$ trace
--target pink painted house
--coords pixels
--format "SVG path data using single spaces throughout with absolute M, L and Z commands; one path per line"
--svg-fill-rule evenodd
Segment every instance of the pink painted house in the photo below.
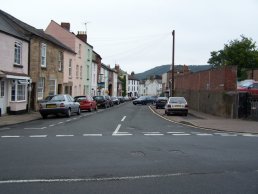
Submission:
M 1 114 L 11 113 L 15 114 L 22 113 L 27 111 L 29 102 L 28 91 L 30 87 L 30 78 L 28 74 L 29 54 L 29 39 L 23 34 L 14 27 L 16 25 L 6 17 L 6 13 L 0 10 L 0 110 Z
M 68 23 L 61 23 L 61 25 L 52 20 L 45 30 L 46 33 L 49 34 L 73 50 L 76 54 L 72 55 L 65 52 L 64 55 L 64 92 L 69 94 L 73 96 L 82 95 L 84 94 L 84 88 L 85 88 L 83 80 L 83 75 L 85 70 L 86 62 L 86 47 L 85 42 L 78 38 L 74 33 L 70 32 L 70 24 Z

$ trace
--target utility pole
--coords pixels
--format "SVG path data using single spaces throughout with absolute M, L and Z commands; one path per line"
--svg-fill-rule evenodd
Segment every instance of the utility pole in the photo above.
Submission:
M 173 98 L 174 94 L 174 62 L 175 48 L 175 30 L 173 30 L 172 33 L 173 38 L 172 41 L 172 62 L 171 75 L 172 73 L 171 78 L 171 95 Z

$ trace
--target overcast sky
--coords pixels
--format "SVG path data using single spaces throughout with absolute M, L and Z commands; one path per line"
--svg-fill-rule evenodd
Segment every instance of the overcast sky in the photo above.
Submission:
M 52 19 L 60 24 L 62 22 L 69 22 L 74 33 L 87 30 L 88 38 L 88 43 L 92 45 L 95 51 L 101 55 L 103 63 L 112 67 L 116 64 L 120 64 L 121 68 L 129 73 L 132 71 L 139 73 L 154 67 L 172 63 L 172 30 L 175 30 L 175 64 L 198 65 L 207 64 L 211 51 L 222 49 L 225 43 L 235 39 L 239 39 L 242 34 L 258 43 L 258 0 L 158 0 L 53 0 L 46 0 L 42 1 L 30 0 L 1 0 L 0 9 L 33 26 L 40 29 L 45 29 Z

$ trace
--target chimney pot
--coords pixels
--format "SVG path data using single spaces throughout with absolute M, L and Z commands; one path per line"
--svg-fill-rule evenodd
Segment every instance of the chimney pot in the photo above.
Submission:
M 64 22 L 62 22 L 61 24 L 61 28 L 62 27 L 67 30 L 70 31 L 70 23 Z

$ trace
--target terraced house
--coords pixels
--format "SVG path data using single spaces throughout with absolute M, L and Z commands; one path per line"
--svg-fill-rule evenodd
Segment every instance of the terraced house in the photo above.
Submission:
M 12 97 L 15 101 L 21 103 L 25 101 L 28 107 L 35 110 L 38 110 L 38 102 L 44 98 L 49 95 L 53 95 L 63 93 L 63 81 L 64 75 L 63 66 L 64 56 L 64 52 L 74 55 L 74 51 L 53 37 L 45 33 L 43 30 L 35 28 L 2 11 L 1 14 L 5 19 L 5 21 L 12 25 L 12 27 L 25 37 L 28 41 L 28 52 L 22 53 L 20 54 L 25 57 L 28 56 L 28 73 L 31 79 L 31 83 L 29 87 L 31 91 L 29 93 L 30 97 L 28 98 L 27 92 L 27 88 L 19 86 L 19 83 L 21 86 L 21 81 L 14 82 L 17 92 L 12 88 L 12 95 L 17 97 Z M 21 47 L 21 44 L 16 44 L 16 52 L 18 52 Z M 16 109 L 11 105 L 14 103 L 9 103 L 11 112 Z M 21 102 L 19 100 L 21 95 L 26 96 L 27 94 L 27 102 L 25 97 L 22 98 Z M 19 64 L 15 64 L 15 68 L 20 68 L 23 66 Z
M 68 47 L 72 49 L 75 55 L 65 57 L 64 65 L 69 67 L 65 69 L 65 75 L 64 79 L 65 89 L 65 93 L 71 94 L 73 96 L 90 94 L 90 86 L 91 80 L 90 82 L 91 75 L 90 77 L 91 67 L 91 55 L 93 47 L 87 44 L 87 36 L 85 32 L 79 32 L 77 36 L 74 33 L 70 32 L 70 23 L 61 23 L 61 25 L 52 20 L 48 26 L 45 31 L 50 35 L 53 36 Z
M 29 38 L 23 33 L 18 30 L 15 23 L 8 14 L 0 10 L 0 114 L 11 113 L 15 113 L 26 112 L 28 103 L 28 87 L 30 83 L 30 78 L 28 74 L 29 54 Z

